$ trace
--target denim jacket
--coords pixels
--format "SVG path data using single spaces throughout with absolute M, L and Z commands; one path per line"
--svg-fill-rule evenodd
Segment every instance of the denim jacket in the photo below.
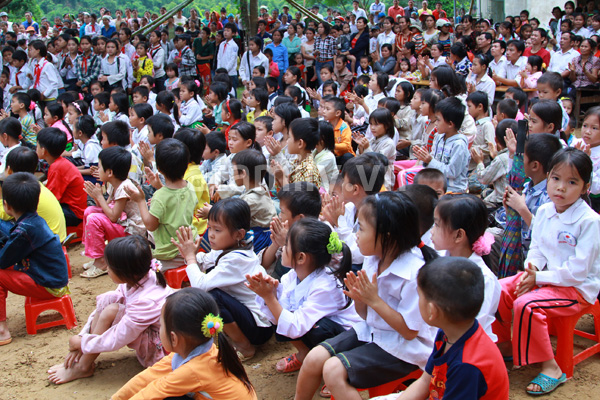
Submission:
M 66 260 L 62 248 L 59 237 L 52 232 L 44 219 L 35 212 L 28 212 L 21 216 L 11 230 L 9 237 L 0 233 L 0 268 L 4 269 L 14 266 L 14 270 L 23 272 L 30 276 L 38 285 L 52 289 L 59 289 L 68 285 L 68 276 Z

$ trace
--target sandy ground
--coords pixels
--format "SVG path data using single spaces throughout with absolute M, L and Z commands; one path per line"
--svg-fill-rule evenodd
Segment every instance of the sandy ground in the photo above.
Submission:
M 63 326 L 40 331 L 37 335 L 26 335 L 23 297 L 10 294 L 8 300 L 8 323 L 14 339 L 11 344 L 0 348 L 0 400 L 47 399 L 63 400 L 74 399 L 108 399 L 126 381 L 142 370 L 132 350 L 124 349 L 114 353 L 103 354 L 98 358 L 96 372 L 93 377 L 58 386 L 47 381 L 47 368 L 62 361 L 67 351 L 68 336 L 78 333 L 79 327 L 69 331 Z M 259 399 L 293 399 L 297 374 L 282 375 L 277 373 L 274 366 L 277 360 L 291 353 L 291 345 L 277 343 L 273 340 L 259 348 L 256 357 L 244 365 L 257 391 Z M 71 289 L 78 322 L 81 327 L 95 306 L 95 296 L 115 287 L 109 277 L 104 276 L 91 281 L 80 277 L 81 265 L 88 260 L 78 254 L 83 250 L 79 244 L 70 249 L 73 274 Z M 600 399 L 600 356 L 595 356 L 577 366 L 572 380 L 544 398 L 549 400 L 568 399 Z M 536 375 L 537 370 L 534 366 L 509 373 L 511 384 L 510 399 L 530 399 L 524 390 L 528 381 Z M 592 331 L 593 325 L 591 317 L 585 317 L 580 323 L 580 328 Z M 322 399 L 317 394 L 314 399 Z M 52 318 L 44 315 L 39 318 Z M 585 341 L 578 344 L 586 345 Z

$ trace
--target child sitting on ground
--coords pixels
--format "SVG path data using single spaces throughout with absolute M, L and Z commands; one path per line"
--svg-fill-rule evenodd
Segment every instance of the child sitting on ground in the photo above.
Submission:
M 444 174 L 440 171 L 436 169 L 432 168 L 424 168 L 415 175 L 413 183 L 418 184 L 425 185 L 433 189 L 437 194 L 440 199 L 447 191 L 447 180 Z
M 96 184 L 96 180 L 93 176 L 91 166 L 98 166 L 98 155 L 102 149 L 96 133 L 97 128 L 93 118 L 89 115 L 82 115 L 77 120 L 74 125 L 73 135 L 74 139 L 80 141 L 82 145 L 79 147 L 81 159 L 83 165 L 78 168 L 85 180 Z
M 16 224 L 11 230 L 9 235 L 0 232 L 2 247 L 0 251 L 0 346 L 7 345 L 13 341 L 6 322 L 6 299 L 9 292 L 42 300 L 50 300 L 69 293 L 67 265 L 59 238 L 49 228 L 45 220 L 36 213 L 38 207 L 40 195 L 40 183 L 32 174 L 25 172 L 17 172 L 7 177 L 4 181 L 2 187 L 2 197 L 5 212 L 16 220 Z
M 200 169 L 207 183 L 213 180 L 213 175 L 222 169 L 222 164 L 226 161 L 227 157 L 226 151 L 227 149 L 227 145 L 224 134 L 215 131 L 205 135 L 206 143 L 202 157 L 203 162 L 200 166 Z
M 94 278 L 107 274 L 107 268 L 104 256 L 105 242 L 130 234 L 138 234 L 144 236 L 146 231 L 137 205 L 131 201 L 124 188 L 135 189 L 135 185 L 128 178 L 128 174 L 131 164 L 131 154 L 123 148 L 118 146 L 102 150 L 99 155 L 99 178 L 102 182 L 110 184 L 108 188 L 108 199 L 104 198 L 101 186 L 97 183 L 85 182 L 85 189 L 88 195 L 96 202 L 96 206 L 86 208 L 84 215 L 84 232 L 82 242 L 85 247 L 85 256 L 93 259 L 92 263 L 87 263 L 83 266 L 86 271 L 79 275 L 85 278 Z
M 87 195 L 84 189 L 84 181 L 82 175 L 76 167 L 60 155 L 65 151 L 67 143 L 67 138 L 65 133 L 59 129 L 50 127 L 42 129 L 37 136 L 37 147 L 36 151 L 39 158 L 46 161 L 50 165 L 48 170 L 46 187 L 52 192 L 60 203 L 64 213 L 67 226 L 77 226 L 82 222 L 85 210 L 87 206 Z
M 87 322 L 79 334 L 69 339 L 69 352 L 63 363 L 55 365 L 48 370 L 48 379 L 56 385 L 87 377 L 92 376 L 95 368 L 94 363 L 97 357 L 103 352 L 116 351 L 126 346 L 134 350 L 141 365 L 145 367 L 151 366 L 165 355 L 159 331 L 161 310 L 168 295 L 172 293 L 159 270 L 160 263 L 153 259 L 149 242 L 139 234 L 115 239 L 107 245 L 104 256 L 110 271 L 109 275 L 114 282 L 119 284 L 116 290 L 102 294 L 96 298 L 96 308 L 89 317 Z

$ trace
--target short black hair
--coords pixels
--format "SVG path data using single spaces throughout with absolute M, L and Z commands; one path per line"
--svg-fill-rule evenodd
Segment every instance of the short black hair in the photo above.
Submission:
M 149 93 L 150 93 L 149 89 L 145 86 L 139 85 L 140 86 L 136 86 L 132 91 L 132 95 L 136 93 L 139 93 L 141 96 L 146 98 L 147 100 L 149 97 Z
M 497 103 L 497 114 L 502 113 L 506 115 L 508 119 L 515 119 L 517 115 L 518 111 L 518 106 L 516 102 L 512 99 L 510 99 L 506 98 Z
M 478 90 L 470 94 L 467 98 L 467 102 L 470 102 L 477 107 L 477 106 L 482 105 L 484 111 L 487 111 L 489 106 L 489 101 L 488 96 L 485 92 L 481 91 Z
M 108 92 L 100 92 L 94 96 L 94 100 L 100 104 L 104 105 L 106 109 L 107 108 L 108 108 L 110 101 L 110 93 Z
M 511 129 L 515 132 L 517 132 L 518 124 L 516 120 L 512 119 L 505 119 L 500 121 L 497 126 L 495 130 L 495 137 L 497 142 L 504 148 L 506 148 L 506 140 L 505 138 L 507 129 Z
M 439 181 L 444 183 L 444 192 L 448 191 L 447 190 L 447 181 L 446 177 L 443 172 L 437 169 L 431 168 L 424 168 L 418 172 L 415 176 L 413 180 L 413 184 L 423 184 L 423 181 L 433 181 L 431 182 Z
M 295 217 L 302 214 L 306 217 L 313 217 L 318 218 L 321 211 L 322 204 L 319 189 L 316 185 L 308 182 L 296 182 L 283 186 L 277 195 L 281 205 L 283 202 L 294 218 Z
M 528 97 L 527 93 L 521 88 L 519 87 L 508 87 L 506 93 L 510 93 L 513 95 L 513 99 L 517 102 L 518 108 L 520 108 L 526 104 Z
M 26 172 L 18 172 L 8 176 L 4 181 L 2 187 L 2 199 L 18 213 L 35 212 L 38 206 L 41 189 L 40 182 L 35 178 L 33 174 Z
M 539 134 L 530 135 L 525 145 L 525 154 L 528 158 L 530 162 L 536 161 L 541 164 L 544 173 L 549 172 L 549 168 L 550 162 L 555 154 L 563 148 L 560 141 L 556 135 L 548 133 L 541 133 Z
M 556 91 L 560 89 L 562 91 L 564 85 L 564 81 L 562 77 L 559 73 L 555 72 L 547 71 L 540 76 L 537 83 L 540 84 L 548 84 L 552 90 Z
M 261 110 L 266 110 L 268 106 L 268 97 L 269 95 L 267 89 L 260 87 L 256 87 L 256 88 L 252 90 L 252 95 L 256 100 L 259 104 Z
M 131 153 L 122 147 L 116 146 L 101 150 L 98 156 L 99 161 L 105 171 L 111 170 L 116 178 L 121 181 L 125 181 L 127 178 L 131 167 L 132 157 Z
M 284 120 L 285 125 L 288 129 L 293 120 L 301 118 L 301 114 L 296 104 L 290 103 L 278 104 L 274 109 L 274 113 Z M 282 97 L 283 96 L 279 96 L 278 99 Z
M 199 131 L 195 129 L 187 128 L 179 128 L 173 137 L 186 145 L 188 149 L 190 156 L 190 161 L 198 165 L 202 163 L 202 155 L 206 146 L 207 139 L 204 134 Z
M 325 102 L 331 104 L 333 108 L 337 111 L 341 111 L 340 119 L 344 120 L 345 119 L 345 115 L 346 105 L 345 100 L 339 97 L 329 96 L 322 100 L 322 102 Z
M 154 112 L 152 108 L 153 107 L 146 103 L 142 103 L 133 105 L 132 108 L 139 119 L 143 118 L 144 119 L 146 123 L 149 118 L 153 116 Z
M 461 100 L 456 97 L 449 97 L 442 100 L 436 104 L 435 109 L 435 113 L 440 113 L 445 121 L 453 124 L 455 129 L 458 131 L 463 123 L 465 115 L 465 107 Z
M 218 131 L 214 131 L 206 134 L 206 144 L 209 148 L 211 152 L 217 150 L 222 154 L 226 153 L 227 145 L 226 138 L 222 132 Z
M 275 88 L 273 89 L 276 90 L 280 87 L 279 86 L 277 78 L 273 77 L 267 77 L 266 80 L 267 87 Z M 271 49 L 265 49 L 265 53 L 266 51 Z
M 246 172 L 250 181 L 255 182 L 261 182 L 265 176 L 267 168 L 267 161 L 262 152 L 254 149 L 246 149 L 234 155 L 232 161 L 238 169 L 244 169 Z
M 368 152 L 356 157 L 352 158 L 345 163 L 341 172 L 340 177 L 348 179 L 349 183 L 361 186 L 367 195 L 379 193 L 383 184 L 388 164 L 388 161 L 386 157 L 379 153 Z
M 443 312 L 445 318 L 452 322 L 458 323 L 475 319 L 481 308 L 484 298 L 484 280 L 481 268 L 467 258 L 459 257 L 440 257 L 427 262 L 419 271 L 417 278 L 418 287 L 423 295 L 427 300 L 436 304 Z
M 158 135 L 159 134 L 163 136 L 163 139 L 172 138 L 174 133 L 175 128 L 173 123 L 171 119 L 168 115 L 164 114 L 155 114 L 157 115 L 152 115 L 146 120 L 146 124 L 151 128 L 154 135 Z M 142 106 L 142 105 L 150 107 L 152 109 L 148 104 L 139 104 L 134 106 L 134 111 L 137 106 Z M 140 116 L 138 113 L 138 117 Z
M 54 158 L 58 158 L 65 151 L 67 143 L 67 137 L 65 133 L 60 129 L 51 127 L 47 127 L 39 131 L 37 138 L 37 143 L 39 147 L 47 150 L 50 155 Z
M 237 33 L 238 32 L 238 28 L 236 24 L 234 23 L 229 22 L 223 27 L 224 31 L 226 29 L 230 29 L 233 33 Z
M 124 147 L 130 145 L 130 141 L 129 128 L 127 124 L 123 121 L 119 120 L 108 122 L 101 126 L 101 132 L 105 134 L 109 144 L 115 144 L 119 146 Z
M 119 113 L 128 114 L 129 106 L 129 102 L 128 97 L 126 93 L 121 92 L 119 93 L 115 93 L 111 94 L 111 97 L 116 106 L 117 106 L 118 110 L 117 114 Z
M 17 118 L 12 117 L 8 117 L 0 121 L 0 134 L 6 134 L 11 137 L 15 139 L 19 140 L 22 133 L 22 129 L 21 124 Z
M 267 132 L 271 131 L 274 129 L 272 128 L 273 118 L 269 116 L 264 115 L 266 116 L 262 116 L 255 119 L 255 125 L 257 122 L 262 123 L 265 125 Z
M 289 127 L 290 133 L 293 137 L 295 141 L 303 140 L 305 144 L 305 149 L 309 151 L 314 150 L 320 139 L 319 132 L 319 126 L 318 122 L 316 118 L 300 118 L 293 120 Z
M 6 157 L 6 166 L 10 168 L 13 173 L 20 172 L 24 172 L 35 173 L 38 167 L 39 160 L 37 155 L 35 151 L 26 146 L 19 146 L 9 152 Z
M 184 143 L 175 139 L 171 138 L 161 141 L 155 148 L 155 159 L 158 170 L 168 179 L 172 181 L 177 181 L 182 179 L 188 166 L 190 157 L 188 148 Z
M 422 236 L 434 225 L 434 212 L 438 199 L 438 195 L 436 191 L 427 185 L 417 184 L 410 185 L 407 185 L 399 188 L 398 191 L 403 192 L 410 198 L 417 207 L 419 211 L 419 221 L 420 235 Z
M 16 50 L 13 54 L 12 58 L 14 60 L 26 62 L 28 58 L 26 53 L 24 51 L 20 50 Z

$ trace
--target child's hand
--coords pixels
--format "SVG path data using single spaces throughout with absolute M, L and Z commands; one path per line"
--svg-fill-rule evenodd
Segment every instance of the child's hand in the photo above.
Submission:
M 365 270 L 360 270 L 356 276 L 353 272 L 349 272 L 344 280 L 347 290 L 344 290 L 344 294 L 356 301 L 358 301 L 372 307 L 381 299 L 378 294 L 377 276 L 376 272 L 372 277 L 372 280 L 370 280 Z
M 107 114 L 106 115 L 104 111 L 99 111 L 98 114 L 99 117 L 102 122 L 107 122 L 109 118 Z
M 519 297 L 527 293 L 532 290 L 536 287 L 536 276 L 537 268 L 530 263 L 529 263 L 524 272 L 521 276 L 520 282 L 516 285 L 515 296 Z
M 211 132 L 209 128 L 206 125 L 202 124 L 197 128 L 201 133 L 205 135 Z M 212 115 L 212 112 L 211 113 Z
M 483 153 L 478 149 L 473 147 L 470 149 L 471 157 L 471 158 L 475 164 L 478 164 L 483 162 Z
M 358 145 L 359 150 L 362 154 L 368 147 L 369 149 L 369 142 L 367 138 L 361 134 L 353 131 L 352 136 L 353 139 Z
M 148 181 L 155 189 L 159 189 L 163 186 L 161 180 L 160 182 L 159 174 L 154 172 L 149 167 L 145 167 L 145 174 Z
M 133 201 L 137 203 L 145 203 L 145 195 L 138 182 L 132 181 L 135 185 L 135 189 L 133 189 L 129 187 L 124 187 L 124 189 L 131 201 Z
M 417 159 L 427 164 L 431 162 L 433 158 L 430 154 L 425 147 L 417 146 L 413 146 L 413 153 Z
M 522 210 L 527 209 L 527 207 L 525 200 L 525 195 L 523 194 L 521 195 L 510 186 L 507 186 L 505 191 L 503 203 L 507 206 L 511 208 L 520 214 L 522 214 Z
M 578 142 L 573 146 L 577 149 L 582 151 L 588 155 L 589 156 L 591 156 L 591 147 L 584 142 L 582 141 Z
M 101 186 L 97 183 L 95 185 L 89 181 L 84 181 L 84 189 L 87 194 L 97 202 L 101 198 L 103 198 L 103 195 Z
M 401 150 L 410 146 L 412 141 L 404 139 L 400 139 L 397 144 L 396 147 L 397 150 Z
M 274 160 L 271 160 L 270 165 L 272 171 L 275 178 L 280 186 L 284 186 L 282 184 L 283 182 L 285 173 L 281 164 Z M 268 136 L 265 140 L 269 138 Z
M 81 336 L 76 335 L 69 338 L 69 352 L 65 358 L 64 365 L 66 369 L 71 368 L 74 364 L 78 362 L 83 354 L 81 348 Z
M 153 162 L 154 160 L 154 151 L 148 143 L 144 141 L 140 141 L 139 144 L 139 149 L 140 153 L 144 159 L 148 164 Z
M 209 212 L 212 207 L 211 205 L 205 202 L 202 208 L 198 210 L 196 216 L 201 219 L 207 219 L 208 217 Z
M 30 129 L 33 133 L 37 134 L 42 128 L 37 124 L 32 124 L 31 126 L 30 124 Z
M 208 118 L 212 118 L 213 116 L 213 110 L 207 107 L 203 111 L 204 117 Z
M 98 166 L 92 165 L 94 166 L 90 166 L 90 174 L 97 179 L 100 179 L 99 173 Z
M 186 261 L 187 265 L 196 263 L 196 254 L 198 250 L 200 245 L 201 238 L 200 236 L 194 241 L 194 234 L 191 228 L 187 226 L 181 226 L 177 231 L 177 241 L 173 238 L 171 238 L 171 243 L 177 247 L 181 255 Z
M 289 225 L 288 221 L 282 222 L 280 218 L 277 216 L 273 218 L 271 224 L 270 222 L 271 238 L 272 242 L 276 244 L 279 248 L 285 245 L 288 231 L 289 229 Z
M 329 202 L 323 209 L 323 218 L 328 222 L 334 227 L 337 227 L 339 218 L 340 216 L 344 215 L 345 211 L 345 204 L 340 198 L 336 197 L 331 197 Z
M 218 189 L 217 185 L 213 184 L 210 184 L 209 187 L 209 196 L 212 200 L 216 194 L 217 189 Z
M 497 154 L 497 147 L 496 143 L 490 142 L 488 142 L 488 149 L 491 160 L 492 159 L 496 158 Z
M 512 158 L 516 152 L 517 144 L 517 140 L 515 135 L 511 128 L 507 128 L 505 132 L 505 142 L 507 146 L 508 152 L 509 150 L 509 157 Z
M 519 73 L 522 78 L 527 78 L 528 75 L 526 70 L 521 70 L 523 71 L 519 71 L 521 72 Z
M 259 273 L 253 276 L 249 275 L 246 275 L 247 282 L 245 282 L 245 285 L 256 294 L 264 299 L 271 297 L 276 297 L 276 290 L 278 285 L 278 281 L 268 276 L 266 277 L 261 274 L 263 273 Z
M 282 146 L 280 142 L 271 136 L 267 136 L 266 138 L 265 136 L 265 144 L 267 148 L 267 149 L 271 156 L 275 156 L 281 152 Z

